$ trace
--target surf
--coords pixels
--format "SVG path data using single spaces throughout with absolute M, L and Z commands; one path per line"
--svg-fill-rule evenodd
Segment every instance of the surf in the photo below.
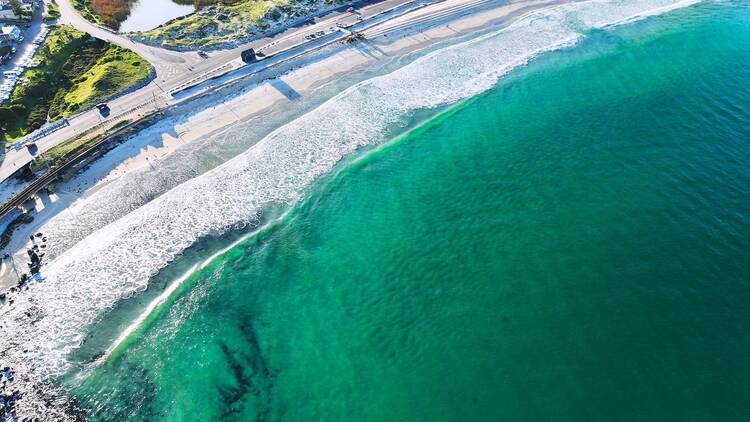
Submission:
M 15 306 L 4 312 L 6 337 L 15 339 L 14 347 L 3 347 L 10 362 L 36 368 L 36 375 L 46 379 L 64 374 L 71 366 L 66 356 L 82 342 L 88 327 L 117 302 L 145 290 L 150 279 L 199 239 L 242 227 L 252 227 L 260 224 L 264 207 L 270 204 L 293 204 L 300 199 L 305 188 L 328 172 L 345 157 L 364 147 L 383 141 L 391 133 L 407 125 L 414 112 L 450 105 L 488 90 L 503 76 L 541 54 L 573 46 L 582 39 L 587 31 L 626 23 L 694 4 L 699 1 L 640 1 L 592 0 L 587 2 L 561 5 L 529 13 L 508 26 L 468 41 L 435 51 L 389 74 L 373 78 L 354 85 L 305 115 L 275 130 L 244 153 L 204 174 L 183 183 L 90 234 L 57 257 L 47 268 L 47 283 L 37 287 L 33 294 L 20 297 Z M 45 316 L 33 325 L 28 323 L 23 311 L 35 306 Z M 156 309 L 174 289 L 151 308 Z

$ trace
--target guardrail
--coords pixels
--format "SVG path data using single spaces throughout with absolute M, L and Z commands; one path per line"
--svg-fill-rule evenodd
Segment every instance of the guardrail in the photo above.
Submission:
M 69 120 L 64 118 L 45 127 L 40 128 L 30 134 L 25 136 L 12 144 L 12 148 L 16 150 L 20 149 L 25 145 L 29 143 L 34 142 L 62 128 L 70 125 Z
M 16 194 L 7 202 L 0 207 L 0 221 L 2 221 L 8 214 L 21 205 L 43 188 L 62 173 L 78 163 L 107 142 L 111 140 L 113 136 L 116 136 L 128 130 L 134 126 L 140 123 L 142 119 L 139 119 L 119 128 L 103 137 L 103 138 L 60 166 L 51 168 L 44 174 L 33 181 L 25 188 L 20 192 Z
M 322 39 L 323 43 L 317 44 L 310 44 L 302 42 L 268 56 L 266 60 L 276 57 L 278 61 L 274 63 L 269 63 L 266 67 L 274 67 L 298 57 L 339 41 L 344 38 L 340 35 L 350 31 L 342 31 L 329 34 Z M 419 2 L 412 0 L 381 11 L 363 22 L 357 22 L 347 27 L 355 27 L 360 31 L 365 30 L 382 22 L 382 19 L 392 12 L 396 12 L 392 17 L 408 13 L 426 6 L 432 2 Z M 16 201 L 23 197 L 27 198 L 51 180 L 50 175 L 46 174 L 39 178 L 15 197 L 13 201 L 0 208 L 0 219 L 10 210 L 23 202 Z M 113 116 L 108 119 L 88 128 L 75 136 L 83 136 L 100 129 L 127 115 L 158 102 L 156 96 L 154 98 Z M 61 128 L 69 125 L 68 119 L 63 119 L 22 139 L 21 145 L 41 138 Z M 91 150 L 88 150 L 67 163 L 61 168 L 54 170 L 55 174 L 71 165 Z M 207 76 L 226 67 L 232 67 L 230 62 L 212 70 L 201 76 Z M 263 70 L 259 69 L 250 72 L 235 79 L 227 81 L 228 84 Z M 286 57 L 281 57 L 305 44 L 309 46 Z M 234 69 L 219 76 L 227 76 L 240 69 Z M 204 90 L 209 92 L 219 87 L 214 87 Z M 198 82 L 189 87 L 191 88 L 201 84 Z M 195 79 L 203 79 L 198 77 L 188 82 L 197 82 Z M 171 108 L 177 104 L 171 104 L 166 107 Z M 178 93 L 171 89 L 170 94 Z M 98 143 L 92 149 L 102 144 Z M 202 95 L 207 92 L 204 92 L 196 95 Z

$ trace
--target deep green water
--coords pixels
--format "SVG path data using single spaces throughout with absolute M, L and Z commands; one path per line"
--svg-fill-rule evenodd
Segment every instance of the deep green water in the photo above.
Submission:
M 377 150 L 364 152 L 309 189 L 305 200 L 278 224 L 226 254 L 198 274 L 119 351 L 72 390 L 95 420 L 191 421 L 196 420 L 456 420 L 746 420 L 750 412 L 750 85 L 750 12 L 743 1 L 702 5 L 618 29 L 593 33 L 576 48 L 547 55 L 502 81 L 496 88 L 455 107 Z

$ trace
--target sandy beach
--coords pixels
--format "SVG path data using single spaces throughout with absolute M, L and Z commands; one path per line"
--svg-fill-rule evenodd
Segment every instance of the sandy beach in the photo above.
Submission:
M 33 223 L 19 227 L 3 252 L 12 255 L 17 269 L 25 268 L 30 235 L 39 232 L 47 234 L 58 216 L 70 216 L 69 221 L 78 221 L 78 213 L 89 206 L 89 200 L 109 184 L 122 182 L 148 170 L 170 163 L 189 168 L 191 174 L 182 178 L 166 178 L 159 191 L 149 193 L 140 198 L 108 198 L 113 203 L 126 200 L 134 202 L 115 213 L 103 217 L 96 222 L 84 221 L 63 240 L 50 235 L 45 263 L 49 263 L 89 235 L 187 180 L 209 170 L 243 151 L 239 149 L 218 157 L 207 165 L 193 170 L 181 152 L 206 145 L 207 141 L 231 132 L 238 122 L 270 120 L 277 114 L 289 119 L 302 115 L 345 87 L 341 84 L 354 84 L 373 74 L 396 68 L 435 47 L 458 42 L 464 37 L 493 29 L 533 10 L 564 2 L 560 1 L 479 2 L 471 0 L 452 0 L 431 5 L 363 31 L 366 39 L 354 44 L 338 44 L 286 65 L 235 82 L 167 113 L 161 121 L 133 136 L 69 180 L 58 185 L 52 194 L 45 194 L 28 206 L 34 216 Z M 30 376 L 35 371 L 19 360 L 12 361 L 19 388 L 28 393 L 18 407 L 25 414 L 48 414 L 59 420 L 65 417 L 61 412 L 64 406 L 48 406 L 55 393 L 51 386 L 40 387 L 39 380 L 47 378 L 42 374 Z M 17 283 L 16 273 L 6 259 L 0 271 L 0 290 Z M 0 352 L 19 357 L 18 348 L 24 345 L 10 342 Z M 34 296 L 34 286 L 26 291 L 15 293 L 25 301 Z M 3 307 L 0 317 L 10 318 L 9 310 L 19 304 Z M 265 132 L 260 131 L 254 138 L 257 143 Z
M 45 232 L 45 225 L 56 215 L 63 212 L 75 213 L 79 207 L 85 207 L 85 200 L 105 185 L 160 160 L 168 160 L 176 149 L 230 129 L 238 123 L 268 116 L 280 110 L 299 108 L 297 116 L 306 110 L 299 106 L 300 100 L 313 96 L 320 88 L 349 76 L 398 65 L 398 61 L 411 54 L 417 54 L 449 40 L 455 43 L 465 36 L 499 24 L 529 11 L 561 2 L 557 0 L 523 1 L 510 3 L 469 0 L 451 0 L 420 9 L 378 25 L 365 31 L 366 40 L 354 45 L 338 44 L 283 66 L 235 81 L 202 98 L 180 106 L 161 121 L 139 133 L 98 160 L 72 179 L 58 185 L 53 194 L 44 193 L 25 205 L 35 217 L 33 223 L 18 227 L 3 252 L 14 256 L 16 268 L 23 268 L 27 259 L 25 251 L 30 245 L 29 236 L 37 232 Z M 4 260 L 0 269 L 0 290 L 4 290 L 17 283 L 17 276 L 8 259 Z

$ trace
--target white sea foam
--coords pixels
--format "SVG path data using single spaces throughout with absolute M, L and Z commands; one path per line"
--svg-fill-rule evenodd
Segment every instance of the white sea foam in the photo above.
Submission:
M 574 44 L 589 30 L 632 21 L 698 2 L 681 0 L 592 0 L 587 2 L 562 5 L 530 13 L 502 30 L 437 51 L 387 75 L 371 79 L 353 86 L 304 116 L 274 131 L 246 152 L 205 174 L 184 183 L 94 232 L 55 259 L 47 268 L 48 282 L 35 288 L 32 294 L 18 296 L 18 305 L 4 311 L 5 331 L 2 341 L 12 338 L 15 345 L 0 345 L 0 351 L 12 362 L 24 361 L 43 377 L 59 375 L 68 368 L 67 354 L 80 343 L 88 327 L 106 309 L 122 299 L 146 288 L 149 278 L 202 236 L 221 233 L 233 227 L 257 223 L 263 206 L 270 203 L 292 203 L 298 199 L 303 189 L 334 166 L 343 157 L 364 146 L 383 139 L 389 129 L 407 119 L 416 110 L 450 104 L 492 88 L 501 76 L 539 54 Z M 35 306 L 42 318 L 30 325 L 24 311 L 29 306 Z

